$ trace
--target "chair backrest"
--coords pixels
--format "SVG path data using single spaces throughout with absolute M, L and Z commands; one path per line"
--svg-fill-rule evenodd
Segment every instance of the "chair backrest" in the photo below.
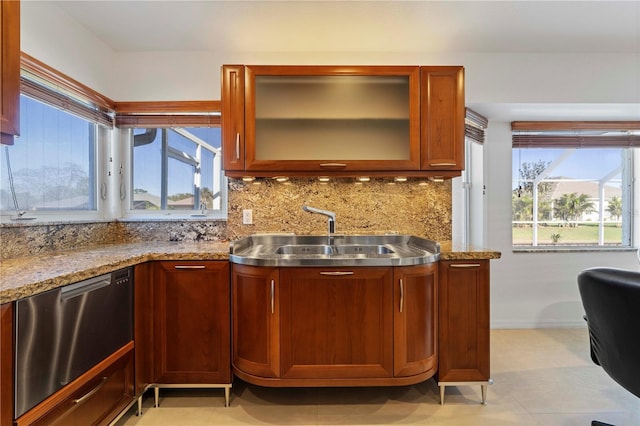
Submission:
M 582 271 L 578 276 L 578 285 L 589 330 L 592 360 L 604 369 L 610 377 L 634 395 L 640 397 L 640 272 L 611 268 L 593 268 Z

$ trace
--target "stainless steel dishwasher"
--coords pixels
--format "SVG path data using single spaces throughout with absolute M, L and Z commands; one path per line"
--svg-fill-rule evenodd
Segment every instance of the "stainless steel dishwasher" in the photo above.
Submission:
M 14 416 L 18 417 L 85 372 L 131 340 L 133 335 L 133 290 L 132 268 L 120 270 L 16 301 L 15 324 L 15 407 Z

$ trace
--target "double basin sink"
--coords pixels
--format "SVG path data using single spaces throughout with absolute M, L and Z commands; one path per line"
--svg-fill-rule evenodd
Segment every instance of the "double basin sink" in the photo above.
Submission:
M 327 235 L 257 234 L 232 242 L 230 248 L 230 259 L 232 263 L 257 266 L 400 266 L 415 265 L 435 262 L 439 260 L 440 248 L 437 242 L 415 236 L 394 234 L 384 235 Z

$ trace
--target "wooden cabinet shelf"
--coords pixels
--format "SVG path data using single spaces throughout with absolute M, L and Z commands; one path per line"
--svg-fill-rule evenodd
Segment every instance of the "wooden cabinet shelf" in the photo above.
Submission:
M 447 177 L 459 174 L 464 165 L 464 75 L 462 67 L 372 66 L 341 67 L 337 66 L 261 66 L 225 65 L 222 69 L 222 97 L 223 159 L 225 171 L 231 177 L 247 175 L 268 176 L 275 172 L 297 175 L 346 174 L 363 171 L 393 176 L 400 172 L 425 176 L 436 173 Z

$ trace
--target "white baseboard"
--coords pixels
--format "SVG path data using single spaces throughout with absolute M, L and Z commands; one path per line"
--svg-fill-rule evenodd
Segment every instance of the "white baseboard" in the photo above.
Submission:
M 501 320 L 491 321 L 490 326 L 491 329 L 533 329 L 540 328 L 538 329 L 549 328 L 586 328 L 586 322 L 581 319 L 574 321 L 528 321 L 524 320 L 518 321 Z

